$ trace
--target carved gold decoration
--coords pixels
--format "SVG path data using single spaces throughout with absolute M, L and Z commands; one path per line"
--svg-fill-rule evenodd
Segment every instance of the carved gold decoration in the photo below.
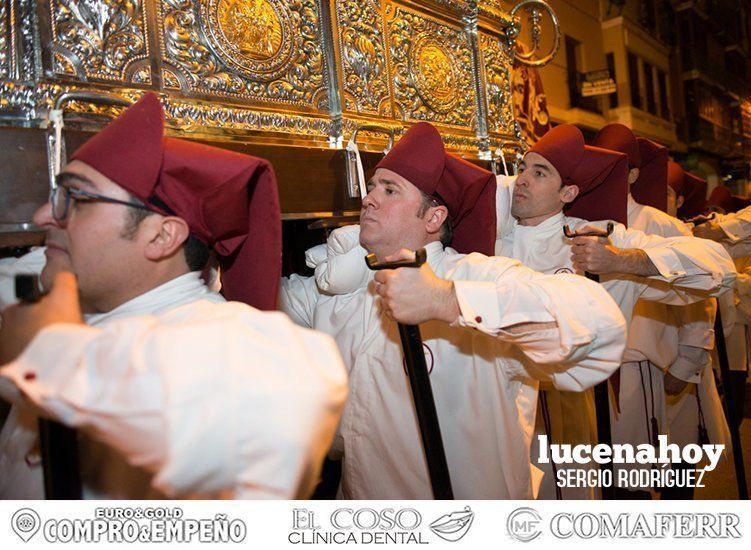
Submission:
M 176 73 L 169 69 L 163 68 L 162 71 L 162 79 L 164 87 L 170 89 L 180 90 L 181 88 L 180 80 Z
M 66 56 L 59 52 L 54 52 L 54 61 L 57 73 L 60 74 L 71 75 L 75 76 L 79 73 L 73 61 L 70 57 Z
M 128 65 L 135 61 L 147 58 L 149 54 L 146 36 L 146 25 L 143 9 L 143 0 L 51 0 L 50 5 L 53 36 L 53 47 L 56 54 L 54 68 L 57 73 L 70 74 L 70 66 L 80 67 L 81 77 L 86 78 L 113 80 L 123 80 Z
M 357 113 L 392 116 L 388 86 L 385 51 L 384 34 L 380 18 L 380 8 L 374 0 L 366 0 L 355 2 L 348 0 L 337 0 L 335 4 L 339 29 L 339 47 L 341 54 L 344 110 Z
M 452 56 L 439 44 L 432 39 L 425 39 L 418 42 L 414 47 L 414 52 L 411 58 L 413 64 L 412 71 L 417 87 L 430 105 L 438 112 L 446 113 L 457 103 L 457 84 L 453 68 L 454 61 Z
M 228 42 L 232 43 L 239 50 L 241 54 L 257 61 L 265 61 L 275 56 L 279 50 L 284 40 L 282 24 L 279 15 L 271 4 L 265 0 L 220 0 L 217 4 L 217 19 L 219 28 L 224 34 Z
M 406 8 L 391 5 L 386 8 L 388 20 L 388 36 L 393 67 L 393 93 L 399 116 L 403 119 L 432 121 L 472 129 L 475 122 L 475 100 L 472 53 L 462 29 L 448 25 Z
M 498 134 L 515 135 L 509 68 L 511 64 L 511 58 L 504 44 L 496 37 L 480 33 L 480 49 L 482 53 L 485 72 L 486 91 L 488 106 L 488 128 L 489 132 Z
M 279 76 L 278 71 L 288 65 L 294 48 L 298 46 L 294 37 L 292 17 L 285 4 L 278 0 L 208 0 L 201 3 L 201 19 L 204 31 L 209 40 L 209 44 L 224 63 L 242 73 L 247 73 L 255 79 L 273 79 Z
M 130 81 L 135 84 L 143 84 L 147 85 L 151 84 L 151 71 L 149 66 L 145 65 L 146 66 L 139 67 L 133 74 Z
M 209 95 L 232 96 L 262 103 L 278 103 L 292 105 L 306 109 L 325 109 L 327 105 L 323 57 L 319 34 L 320 18 L 316 0 L 248 0 L 237 2 L 230 0 L 160 0 L 159 5 L 160 32 L 163 39 L 162 55 L 165 61 L 184 74 L 188 91 Z
M 238 136 L 253 135 L 257 136 L 258 132 L 282 136 L 287 135 L 289 140 L 303 138 L 321 143 L 327 142 L 331 129 L 331 123 L 328 119 L 285 112 L 263 112 L 248 108 L 226 106 L 216 103 L 202 103 L 162 95 L 168 126 L 178 134 L 188 134 L 192 137 L 208 137 L 225 136 L 229 133 Z M 89 91 L 84 85 L 64 85 L 43 82 L 35 85 L 21 84 L 0 80 L 0 111 L 23 111 L 29 114 L 48 111 L 53 108 L 55 100 L 63 93 L 75 91 Z M 120 107 L 73 101 L 65 109 L 77 113 L 104 117 L 101 121 L 93 121 L 94 127 L 100 127 L 120 113 Z M 144 91 L 128 88 L 119 88 L 116 94 L 134 103 Z

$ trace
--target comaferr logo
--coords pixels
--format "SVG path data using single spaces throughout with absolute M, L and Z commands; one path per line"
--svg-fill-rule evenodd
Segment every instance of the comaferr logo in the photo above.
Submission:
M 444 515 L 433 522 L 429 526 L 432 532 L 443 539 L 451 542 L 455 542 L 463 538 L 469 530 L 474 520 L 474 513 L 468 505 L 464 510 Z
M 739 516 L 731 513 L 676 513 L 634 514 L 622 513 L 616 514 L 587 512 L 578 514 L 566 513 L 559 513 L 553 516 L 550 523 L 551 532 L 556 538 L 563 539 L 575 538 L 584 539 L 600 538 L 633 539 L 638 538 L 647 539 L 651 538 L 660 539 L 666 538 L 687 539 L 736 539 L 741 537 Z
M 507 519 L 507 532 L 513 538 L 521 542 L 529 542 L 537 538 L 542 532 L 541 528 L 542 518 L 536 510 L 528 507 L 525 507 L 514 510 Z

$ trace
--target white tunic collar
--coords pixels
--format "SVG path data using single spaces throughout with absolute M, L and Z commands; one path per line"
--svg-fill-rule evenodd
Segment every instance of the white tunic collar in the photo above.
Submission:
M 445 255 L 445 250 L 443 244 L 439 241 L 435 241 L 423 246 L 426 250 L 427 254 L 427 260 L 429 265 L 433 268 L 439 265 L 442 261 Z
M 185 274 L 169 281 L 129 301 L 106 313 L 88 314 L 84 316 L 86 323 L 90 325 L 98 325 L 104 322 L 133 316 L 154 314 L 201 299 L 209 299 L 213 301 L 224 301 L 220 295 L 209 290 L 201 277 L 201 273 L 197 271 Z
M 563 212 L 559 212 L 535 226 L 523 226 L 517 223 L 515 230 L 515 239 L 520 238 L 547 238 L 556 233 L 561 231 L 563 223 L 564 216 Z

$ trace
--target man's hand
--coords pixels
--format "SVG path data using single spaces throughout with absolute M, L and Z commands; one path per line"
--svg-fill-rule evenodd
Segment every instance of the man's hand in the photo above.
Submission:
M 608 237 L 580 236 L 572 239 L 572 262 L 575 269 L 597 274 L 612 273 L 618 261 L 618 249 L 614 247 Z
M 57 323 L 65 323 L 84 324 L 80 309 L 77 283 L 74 274 L 67 272 L 61 272 L 56 275 L 50 293 L 33 304 L 20 304 L 9 307 L 2 311 L 2 327 L 0 331 L 0 364 L 5 364 L 16 359 L 39 332 L 47 326 Z
M 682 380 L 672 375 L 668 372 L 665 372 L 664 377 L 664 386 L 666 394 L 672 396 L 676 396 L 682 393 L 688 385 L 689 383 Z
M 460 313 L 452 282 L 437 277 L 427 263 L 418 268 L 405 268 L 378 271 L 375 276 L 376 291 L 380 297 L 387 317 L 400 323 L 410 325 L 417 325 L 430 320 L 441 320 L 450 323 L 456 320 Z M 383 261 L 390 262 L 401 260 L 414 260 L 414 252 L 403 249 L 396 254 L 386 257 Z
M 595 274 L 608 274 L 612 273 L 631 274 L 646 277 L 660 274 L 646 253 L 640 249 L 620 249 L 614 246 L 609 237 L 603 236 L 579 236 L 572 239 L 572 262 L 575 269 Z M 585 232 L 593 229 L 586 225 L 580 232 Z
M 707 221 L 707 222 L 694 226 L 692 230 L 695 237 L 713 240 L 714 241 L 720 241 L 727 238 L 725 232 L 720 228 L 719 224 L 712 220 Z

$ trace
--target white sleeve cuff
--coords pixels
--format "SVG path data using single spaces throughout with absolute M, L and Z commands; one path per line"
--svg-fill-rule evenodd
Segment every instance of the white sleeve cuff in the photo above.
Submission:
M 680 277 L 686 276 L 686 273 L 677 254 L 672 249 L 666 248 L 646 248 L 641 250 L 643 250 L 658 270 L 660 276 L 670 281 Z
M 460 326 L 477 329 L 488 334 L 497 335 L 503 329 L 520 323 L 541 323 L 554 322 L 555 318 L 545 310 L 539 307 L 539 302 L 533 295 L 528 302 L 522 292 L 506 292 L 494 282 L 454 281 L 454 287 L 461 314 L 456 323 Z M 509 302 L 503 305 L 504 296 L 508 298 Z

